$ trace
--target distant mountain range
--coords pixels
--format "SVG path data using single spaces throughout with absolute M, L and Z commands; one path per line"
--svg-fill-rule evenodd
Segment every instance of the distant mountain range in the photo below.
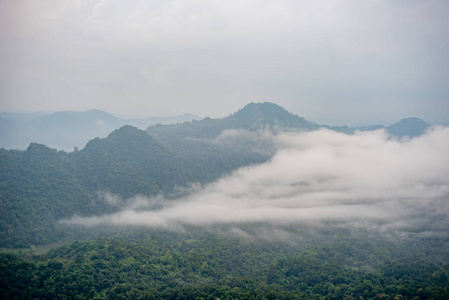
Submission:
M 430 126 L 418 118 L 408 118 L 388 127 L 372 126 L 355 128 L 343 127 L 331 127 L 310 122 L 272 103 L 251 103 L 225 118 L 215 119 L 208 118 L 167 125 L 153 125 L 144 130 L 129 126 L 120 126 L 124 123 L 147 125 L 141 121 L 122 120 L 104 112 L 95 110 L 81 113 L 63 112 L 47 115 L 36 115 L 32 117 L 27 115 L 3 116 L 1 125 L 3 145 L 16 134 L 16 143 L 21 137 L 21 148 L 32 138 L 40 143 L 32 143 L 23 151 L 0 149 L 0 246 L 17 247 L 50 243 L 87 234 L 86 229 L 82 228 L 75 232 L 73 228 L 61 226 L 57 221 L 75 215 L 85 216 L 116 212 L 121 208 L 120 203 L 135 195 L 157 196 L 162 194 L 169 199 L 177 187 L 183 188 L 192 183 L 207 184 L 241 167 L 261 163 L 270 159 L 277 149 L 266 130 L 275 134 L 282 131 L 308 131 L 324 128 L 352 134 L 356 130 L 374 130 L 382 127 L 395 136 L 415 136 L 423 133 Z M 76 141 L 96 136 L 82 148 L 69 152 L 53 150 L 49 146 L 64 149 Z M 98 191 L 110 192 L 121 199 L 116 204 L 98 200 Z M 171 121 L 181 121 L 181 116 Z M 183 116 L 189 120 L 195 116 Z M 112 127 L 121 127 L 112 131 Z
M 207 118 L 201 120 L 197 115 L 188 114 L 172 117 L 168 117 L 126 120 L 116 117 L 106 112 L 98 110 L 91 110 L 83 112 L 62 111 L 51 114 L 37 113 L 26 114 L 16 113 L 0 113 L 0 147 L 8 149 L 25 149 L 33 142 L 47 145 L 49 147 L 67 151 L 73 151 L 75 147 L 83 148 L 89 140 L 98 137 L 103 138 L 113 131 L 125 125 L 130 125 L 142 129 L 148 128 L 148 133 L 163 140 L 171 140 L 173 136 L 199 138 L 210 138 L 215 137 L 225 130 L 236 129 L 242 129 L 250 131 L 255 131 L 267 128 L 272 131 L 289 130 L 315 130 L 321 128 L 325 128 L 349 134 L 353 134 L 356 130 L 363 131 L 370 131 L 385 128 L 392 136 L 403 137 L 407 136 L 412 137 L 421 135 L 430 125 L 418 118 L 406 118 L 391 126 L 375 125 L 356 127 L 320 125 L 293 114 L 276 104 L 264 102 L 266 103 L 250 103 L 238 111 L 224 118 L 215 119 Z
M 188 121 L 201 119 L 199 117 L 191 114 L 186 114 L 178 116 L 127 120 L 116 117 L 106 112 L 99 110 L 90 110 L 82 112 L 63 111 L 50 114 L 46 114 L 38 112 L 29 114 L 23 113 L 10 113 L 0 112 L 0 146 L 9 149 L 26 149 L 32 142 L 44 144 L 50 147 L 55 148 L 60 150 L 73 151 L 74 147 L 83 148 L 88 141 L 96 137 L 105 137 L 113 131 L 125 125 L 130 125 L 139 128 L 144 129 L 153 124 L 161 124 L 182 123 Z
M 217 136 L 225 130 L 239 129 L 253 131 L 268 129 L 274 132 L 283 131 L 305 131 L 316 130 L 322 128 L 327 128 L 336 131 L 351 134 L 357 131 L 371 131 L 381 129 L 387 130 L 392 136 L 403 137 L 407 136 L 412 137 L 418 136 L 422 134 L 431 126 L 419 118 L 405 118 L 398 122 L 390 126 L 376 125 L 357 127 L 320 125 L 293 114 L 281 107 L 273 103 L 264 102 L 266 103 L 250 103 L 235 113 L 220 119 L 214 119 L 206 118 L 200 121 L 165 126 L 161 125 L 150 126 L 147 130 L 149 134 L 162 139 L 166 139 L 172 136 L 203 138 L 212 138 Z
M 422 119 L 414 117 L 409 118 L 404 118 L 397 123 L 393 124 L 389 126 L 379 125 L 372 125 L 356 127 L 349 127 L 345 126 L 335 127 L 323 126 L 325 127 L 339 132 L 343 132 L 349 134 L 353 134 L 357 131 L 372 131 L 381 129 L 385 129 L 391 136 L 399 137 L 400 138 L 409 136 L 410 138 L 422 135 L 431 125 L 427 123 L 422 120 Z

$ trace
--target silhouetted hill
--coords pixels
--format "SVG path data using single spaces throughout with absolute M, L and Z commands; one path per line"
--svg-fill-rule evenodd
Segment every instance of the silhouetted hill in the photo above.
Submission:
M 184 184 L 190 180 L 195 182 L 196 178 L 188 177 L 189 171 L 182 162 L 169 153 L 164 147 L 143 131 L 131 126 L 124 126 L 103 139 L 97 138 L 89 142 L 86 147 L 74 155 L 75 160 L 82 179 L 87 178 L 84 182 L 90 189 L 95 190 L 107 188 L 111 192 L 119 194 L 124 197 L 130 197 L 136 194 L 154 194 L 171 189 L 175 184 Z
M 346 126 L 334 127 L 316 124 L 296 115 L 273 103 L 250 103 L 238 111 L 224 118 L 216 119 L 206 118 L 201 120 L 195 115 L 187 114 L 174 117 L 167 117 L 125 120 L 100 110 L 92 110 L 81 112 L 65 111 L 48 114 L 38 112 L 29 114 L 0 112 L 0 146 L 9 149 L 26 149 L 31 142 L 44 144 L 52 148 L 68 151 L 72 151 L 75 147 L 82 148 L 90 140 L 96 137 L 104 138 L 113 131 L 125 125 L 129 125 L 143 129 L 156 124 L 162 125 L 175 124 L 171 126 L 153 126 L 148 129 L 148 133 L 157 138 L 165 136 L 169 138 L 175 137 L 214 138 L 218 136 L 225 130 L 241 129 L 254 132 L 255 131 L 268 129 L 275 133 L 279 131 L 292 130 L 313 130 L 325 127 L 337 131 L 352 134 L 355 130 L 368 131 L 385 128 L 393 135 L 400 136 L 415 136 L 424 132 L 427 125 L 424 121 L 419 122 L 417 118 L 410 118 L 400 124 L 392 125 L 388 127 L 380 125 L 375 125 L 352 128 Z
M 427 130 L 430 125 L 418 118 L 406 118 L 397 123 L 387 127 L 383 125 L 372 125 L 357 127 L 320 125 L 306 120 L 289 112 L 280 106 L 273 103 L 263 102 L 265 103 L 250 103 L 238 111 L 224 118 L 216 119 L 206 118 L 200 121 L 182 123 L 165 126 L 166 125 L 158 125 L 152 126 L 147 129 L 148 133 L 158 139 L 164 140 L 176 137 L 181 138 L 189 137 L 210 139 L 219 136 L 224 130 L 245 130 L 254 132 L 267 129 L 275 133 L 281 131 L 306 131 L 315 130 L 321 128 L 327 128 L 335 131 L 349 134 L 353 134 L 356 130 L 365 131 L 372 131 L 380 129 L 386 129 L 391 135 L 401 137 L 408 136 L 413 137 L 421 135 Z
M 97 138 L 89 142 L 84 149 L 70 153 L 55 150 L 41 144 L 33 143 L 25 151 L 0 149 L 0 217 L 0 245 L 14 245 L 18 246 L 47 243 L 67 236 L 67 232 L 56 223 L 59 219 L 77 215 L 102 214 L 120 208 L 97 198 L 97 192 L 110 192 L 124 199 L 137 195 L 154 196 L 161 193 L 171 192 L 175 186 L 184 186 L 189 182 L 195 182 L 199 180 L 195 173 L 185 163 L 174 156 L 150 136 L 143 131 L 130 126 L 124 126 L 103 139 Z
M 390 135 L 398 137 L 404 137 L 406 136 L 411 137 L 415 137 L 423 134 L 431 126 L 425 122 L 421 119 L 414 117 L 416 118 L 407 118 L 403 119 L 399 122 L 389 126 L 379 125 L 371 125 L 351 128 L 346 126 L 333 127 L 327 126 L 323 126 L 332 130 L 349 134 L 353 134 L 356 130 L 361 131 L 372 131 L 380 129 L 385 129 Z
M 401 121 L 386 128 L 389 133 L 395 136 L 402 137 L 406 136 L 413 137 L 418 136 L 424 133 L 428 129 L 430 125 L 418 118 L 414 117 L 412 118 L 405 118 L 401 120 Z
M 0 245 L 19 246 L 34 244 L 43 244 L 66 238 L 67 236 L 81 234 L 75 232 L 69 233 L 56 222 L 60 219 L 75 215 L 85 215 L 109 213 L 119 208 L 96 198 L 99 191 L 112 193 L 123 199 L 127 199 L 136 195 L 155 196 L 159 194 L 170 194 L 176 186 L 185 186 L 191 182 L 209 182 L 241 166 L 260 162 L 269 158 L 269 154 L 254 153 L 251 149 L 243 145 L 239 148 L 217 143 L 210 139 L 177 139 L 173 136 L 168 136 L 172 141 L 178 148 L 170 148 L 145 132 L 134 127 L 125 126 L 112 132 L 105 138 L 96 138 L 88 142 L 83 149 L 69 153 L 52 149 L 44 145 L 35 143 L 30 144 L 26 151 L 0 149 L 0 178 L 3 182 L 0 186 Z M 58 114 L 52 117 L 58 119 L 62 116 Z
M 175 136 L 205 138 L 212 138 L 216 137 L 226 130 L 239 129 L 251 131 L 263 130 L 268 128 L 275 131 L 282 130 L 309 130 L 318 129 L 320 126 L 314 123 L 307 121 L 303 118 L 292 114 L 280 106 L 272 103 L 264 102 L 266 103 L 250 103 L 235 113 L 223 118 L 218 119 L 204 118 L 203 120 L 165 126 L 161 125 L 150 126 L 146 131 L 153 136 L 163 138 L 168 135 L 169 137 Z
M 240 110 L 225 119 L 229 129 L 232 128 L 244 129 L 252 131 L 257 130 L 264 129 L 267 127 L 274 128 L 279 128 L 285 130 L 292 129 L 309 130 L 316 129 L 320 126 L 311 122 L 307 121 L 303 118 L 292 114 L 280 106 L 273 103 L 263 102 L 265 103 L 250 103 Z
M 276 132 L 284 130 L 311 130 L 319 128 L 319 126 L 290 113 L 278 105 L 271 103 L 250 103 L 240 110 L 224 118 L 216 119 L 206 118 L 202 120 L 170 125 L 155 125 L 148 128 L 147 133 L 153 137 L 178 158 L 189 163 L 189 166 L 200 174 L 207 174 L 212 177 L 201 177 L 205 180 L 216 177 L 248 163 L 259 163 L 268 159 L 274 152 L 272 145 L 266 144 L 263 139 L 256 137 L 260 132 L 267 129 Z M 219 135 L 227 131 L 240 131 L 240 134 L 232 134 L 223 142 Z

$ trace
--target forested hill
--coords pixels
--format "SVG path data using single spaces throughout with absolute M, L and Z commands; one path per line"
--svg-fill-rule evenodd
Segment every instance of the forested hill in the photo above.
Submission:
M 351 128 L 346 126 L 335 127 L 325 126 L 325 127 L 336 131 L 343 132 L 348 134 L 352 134 L 358 131 L 372 131 L 382 129 L 386 130 L 391 136 L 400 138 L 405 137 L 409 137 L 411 138 L 419 136 L 425 133 L 430 126 L 430 125 L 419 118 L 413 117 L 408 118 L 403 118 L 397 123 L 388 126 L 378 125 L 371 125 Z
M 114 211 L 119 208 L 98 200 L 98 192 L 110 192 L 124 199 L 140 194 L 150 196 L 169 193 L 176 186 L 185 186 L 193 182 L 210 182 L 242 166 L 264 162 L 274 154 L 276 148 L 269 142 L 260 137 L 260 133 L 267 129 L 275 133 L 282 130 L 314 130 L 322 127 L 289 112 L 274 103 L 250 103 L 239 111 L 221 119 L 207 119 L 172 125 L 160 125 L 149 127 L 146 132 L 130 126 L 125 126 L 113 132 L 107 138 L 96 138 L 87 143 L 84 149 L 68 153 L 52 149 L 40 144 L 32 143 L 26 151 L 0 149 L 0 246 L 28 246 L 32 244 L 43 244 L 64 238 L 64 234 L 56 224 L 57 220 L 75 215 L 83 216 Z M 418 119 L 407 119 L 392 127 L 399 136 L 409 134 L 410 127 L 414 128 L 414 135 L 419 135 L 429 126 Z
M 273 103 L 265 102 L 263 103 L 250 103 L 238 111 L 224 118 L 215 119 L 207 118 L 200 121 L 195 121 L 176 124 L 164 125 L 159 124 L 153 125 L 146 130 L 149 134 L 161 140 L 168 140 L 174 137 L 207 138 L 214 138 L 218 136 L 225 130 L 245 130 L 252 131 L 269 130 L 273 132 L 286 131 L 309 131 L 324 128 L 349 134 L 352 134 L 357 131 L 371 131 L 380 129 L 384 129 L 393 136 L 400 137 L 414 137 L 422 134 L 431 126 L 417 117 L 405 118 L 394 124 L 388 126 L 380 125 L 372 125 L 356 127 L 321 125 L 307 120 L 302 117 L 292 114 L 280 106 Z
M 83 186 L 93 192 L 104 189 L 126 198 L 139 194 L 151 195 L 172 189 L 174 185 L 198 180 L 194 172 L 187 167 L 185 163 L 177 159 L 159 143 L 143 131 L 130 126 L 125 126 L 113 132 L 105 139 L 96 138 L 88 143 L 85 148 L 78 152 L 72 154 L 74 165 L 74 172 L 78 174 Z
M 57 224 L 57 220 L 75 215 L 85 216 L 113 212 L 120 207 L 98 199 L 98 192 L 106 192 L 114 194 L 124 200 L 135 195 L 153 196 L 171 192 L 175 186 L 185 186 L 190 183 L 199 182 L 208 182 L 238 167 L 265 160 L 269 156 L 258 154 L 251 155 L 251 151 L 235 150 L 230 147 L 224 147 L 217 144 L 192 141 L 192 147 L 178 150 L 186 155 L 176 155 L 142 130 L 129 126 L 125 126 L 111 133 L 107 138 L 91 140 L 84 149 L 69 153 L 52 149 L 40 144 L 32 143 L 26 151 L 0 149 L 0 247 L 14 247 L 45 244 L 63 239 L 67 237 L 63 227 Z
M 267 209 L 259 209 L 259 204 L 280 200 L 282 206 L 269 206 L 269 210 L 290 210 L 292 203 L 282 197 L 296 197 L 292 187 L 308 187 L 307 181 L 293 181 L 287 185 L 275 185 L 267 190 L 262 189 L 270 180 L 257 184 L 236 175 L 236 183 L 220 185 L 229 178 L 201 187 L 240 167 L 268 161 L 277 150 L 275 135 L 283 131 L 308 131 L 324 127 L 304 120 L 271 103 L 252 103 L 223 119 L 207 119 L 175 125 L 150 127 L 145 131 L 129 126 L 122 127 L 103 138 L 94 138 L 82 149 L 67 153 L 33 142 L 25 151 L 0 149 L 0 248 L 25 247 L 31 251 L 25 254 L 18 249 L 0 249 L 9 253 L 0 253 L 0 294 L 6 299 L 60 298 L 81 299 L 377 299 L 447 299 L 449 295 L 448 239 L 445 217 L 436 221 L 436 231 L 418 216 L 426 214 L 425 209 L 409 216 L 417 219 L 409 229 L 399 219 L 394 223 L 349 218 L 349 222 L 332 221 L 302 222 L 300 213 L 297 222 L 284 222 L 280 215 L 278 221 L 245 221 L 180 224 L 165 222 L 167 228 L 139 227 L 140 222 L 128 226 L 109 225 L 83 226 L 99 219 L 117 215 L 146 221 L 162 217 L 164 213 L 199 212 L 201 216 L 216 211 L 223 215 L 236 211 L 243 214 L 246 207 L 227 210 L 211 201 L 215 198 L 222 202 L 246 202 L 239 184 L 257 191 L 247 204 L 259 214 L 267 214 Z M 429 126 L 418 119 L 407 119 L 386 129 L 398 136 L 415 136 L 423 133 Z M 50 243 L 66 243 L 45 254 L 37 255 L 36 246 L 51 247 Z M 188 194 L 192 197 L 177 198 L 185 187 L 210 192 Z M 349 210 L 355 205 L 334 203 L 327 211 Z M 279 171 L 289 175 L 290 162 L 299 157 L 293 155 Z M 307 162 L 291 166 L 301 173 L 307 172 Z M 223 190 L 238 194 L 235 198 L 225 197 Z M 271 198 L 264 199 L 265 191 L 276 191 Z M 201 205 L 183 206 L 196 200 L 200 199 Z M 148 206 L 131 206 L 140 199 Z M 255 168 L 245 168 L 233 175 L 243 174 Z M 356 129 L 329 128 L 350 133 Z M 359 130 L 372 130 L 385 127 L 372 126 Z
M 273 146 L 260 137 L 260 133 L 267 129 L 274 133 L 284 130 L 307 130 L 318 129 L 319 126 L 290 113 L 278 105 L 271 103 L 250 103 L 239 111 L 224 118 L 216 119 L 206 118 L 202 120 L 170 125 L 155 125 L 148 128 L 147 133 L 160 143 L 179 159 L 186 162 L 190 167 L 198 172 L 202 178 L 209 180 L 222 175 L 241 166 L 251 163 L 259 163 L 267 160 L 274 152 Z
M 151 135 L 163 138 L 167 136 L 178 136 L 202 138 L 212 138 L 216 137 L 226 130 L 234 130 L 239 129 L 253 131 L 268 129 L 275 130 L 313 130 L 322 127 L 314 123 L 307 121 L 303 118 L 296 115 L 292 114 L 283 108 L 273 103 L 263 102 L 265 103 L 250 103 L 235 113 L 224 118 L 216 119 L 206 118 L 200 121 L 194 121 L 180 124 L 162 125 L 154 125 L 148 128 L 147 132 Z
M 239 136 L 224 143 L 206 137 L 215 137 L 226 129 L 235 128 L 254 130 L 269 124 L 295 124 L 310 124 L 301 118 L 292 115 L 274 104 L 250 104 L 239 112 L 224 119 L 213 120 L 209 119 L 199 122 L 192 122 L 177 126 L 157 126 L 153 128 L 167 129 L 171 132 L 161 132 L 153 137 L 145 132 L 130 126 L 125 126 L 113 132 L 106 138 L 96 138 L 87 143 L 84 149 L 69 153 L 58 151 L 36 143 L 31 144 L 26 151 L 0 149 L 0 207 L 1 211 L 0 228 L 0 246 L 14 247 L 45 244 L 66 238 L 67 233 L 62 226 L 57 224 L 58 220 L 76 215 L 85 216 L 112 212 L 121 208 L 104 201 L 98 200 L 98 192 L 109 192 L 124 200 L 135 195 L 153 196 L 168 193 L 176 186 L 185 186 L 190 183 L 200 182 L 206 183 L 242 166 L 265 161 L 272 155 L 273 151 L 269 145 L 261 144 L 248 136 Z M 175 128 L 182 129 L 178 134 L 172 134 Z
M 388 126 L 387 129 L 389 133 L 395 136 L 402 137 L 406 136 L 413 137 L 418 136 L 422 134 L 429 128 L 429 124 L 418 118 L 413 117 L 411 118 L 404 118 L 399 122 L 395 124 Z

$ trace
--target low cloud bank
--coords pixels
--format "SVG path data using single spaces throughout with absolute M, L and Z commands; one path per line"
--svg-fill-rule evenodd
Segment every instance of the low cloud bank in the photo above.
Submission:
M 449 128 L 438 127 L 422 136 L 408 140 L 391 139 L 385 131 L 364 132 L 348 135 L 327 130 L 299 133 L 282 133 L 272 138 L 278 150 L 271 160 L 260 165 L 241 168 L 230 175 L 203 187 L 194 187 L 185 195 L 174 200 L 167 200 L 162 197 L 148 198 L 137 196 L 123 203 L 129 203 L 121 212 L 93 217 L 73 217 L 63 223 L 91 225 L 104 224 L 131 225 L 158 227 L 178 227 L 184 224 L 201 225 L 248 222 L 267 222 L 283 225 L 297 223 L 318 224 L 322 222 L 334 221 L 355 226 L 362 224 L 378 224 L 375 226 L 403 229 L 422 228 L 433 231 L 447 231 L 449 221 Z M 103 193 L 102 198 L 117 204 L 115 196 Z

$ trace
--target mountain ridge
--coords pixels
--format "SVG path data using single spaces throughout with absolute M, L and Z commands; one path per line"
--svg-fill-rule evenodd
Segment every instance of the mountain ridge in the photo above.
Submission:
M 90 140 L 84 148 L 71 152 L 59 151 L 39 143 L 30 143 L 25 151 L 0 149 L 0 209 L 3 213 L 0 219 L 0 245 L 17 246 L 53 242 L 63 237 L 72 236 L 71 229 L 65 232 L 57 221 L 63 218 L 67 218 L 74 215 L 87 216 L 94 214 L 99 215 L 116 211 L 119 207 L 109 205 L 97 197 L 98 191 L 111 193 L 122 199 L 128 199 L 137 195 L 145 195 L 152 198 L 161 195 L 169 197 L 176 187 L 185 188 L 191 183 L 207 184 L 242 167 L 262 163 L 270 159 L 277 150 L 270 138 L 265 139 L 264 134 L 268 129 L 274 134 L 283 130 L 309 131 L 322 128 L 335 129 L 310 122 L 272 103 L 251 103 L 235 113 L 220 119 L 206 118 L 202 120 L 169 125 L 154 125 L 144 130 L 131 126 L 123 126 L 111 132 L 105 137 L 98 137 Z M 426 129 L 428 124 L 419 119 L 409 118 L 398 123 L 399 128 L 412 124 L 421 124 L 420 132 Z M 348 127 L 336 129 L 354 130 Z M 372 130 L 378 127 L 370 127 L 366 129 Z
M 72 151 L 75 147 L 79 148 L 85 146 L 88 141 L 97 137 L 105 137 L 114 130 L 126 125 L 130 125 L 141 128 L 146 128 L 152 124 L 162 123 L 166 124 L 183 122 L 200 118 L 191 114 L 185 114 L 173 117 L 163 117 L 140 119 L 122 119 L 102 110 L 93 109 L 86 111 L 61 111 L 50 114 L 36 113 L 27 114 L 15 113 L 0 113 L 0 146 L 9 149 L 26 149 L 30 143 L 41 143 L 53 148 L 68 151 Z
M 423 134 L 431 125 L 416 117 L 404 118 L 398 122 L 388 126 L 380 125 L 372 125 L 356 127 L 321 125 L 307 120 L 297 115 L 293 114 L 276 104 L 268 102 L 258 103 L 251 102 L 241 109 L 223 118 L 212 119 L 208 117 L 198 121 L 167 125 L 153 125 L 147 128 L 147 132 L 157 138 L 164 139 L 164 135 L 200 138 L 214 138 L 221 134 L 224 130 L 243 129 L 241 130 L 255 131 L 268 129 L 274 133 L 281 131 L 309 131 L 324 128 L 353 135 L 356 131 L 371 131 L 381 129 L 385 129 L 390 135 L 402 138 L 406 136 L 413 137 Z
M 154 136 L 169 135 L 187 136 L 195 138 L 215 138 L 225 130 L 240 129 L 252 131 L 270 129 L 273 133 L 282 130 L 315 130 L 321 128 L 326 128 L 343 133 L 352 134 L 356 131 L 370 131 L 380 129 L 386 129 L 392 136 L 403 137 L 407 136 L 414 137 L 422 134 L 431 126 L 419 118 L 413 117 L 405 118 L 398 122 L 388 126 L 382 125 L 370 125 L 357 127 L 321 125 L 307 120 L 288 111 L 275 103 L 265 102 L 259 103 L 251 102 L 239 110 L 223 118 L 212 119 L 208 117 L 200 120 L 196 115 L 186 114 L 175 117 L 167 117 L 140 119 L 122 119 L 102 110 L 94 109 L 86 111 L 62 111 L 51 114 L 45 114 L 38 112 L 28 114 L 14 113 L 0 113 L 0 146 L 9 149 L 26 149 L 30 143 L 40 143 L 60 150 L 71 151 L 75 148 L 83 148 L 92 139 L 96 137 L 103 138 L 122 126 L 129 125 L 142 129 Z

